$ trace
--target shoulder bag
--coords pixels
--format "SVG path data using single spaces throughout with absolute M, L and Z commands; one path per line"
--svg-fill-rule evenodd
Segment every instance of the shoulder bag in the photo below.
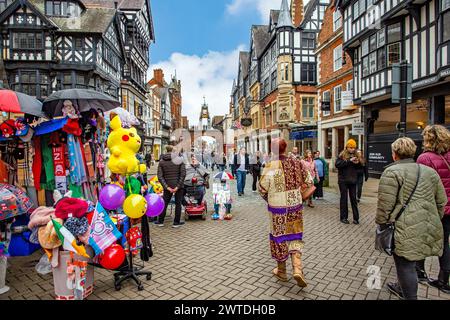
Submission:
M 396 218 L 395 217 L 395 222 L 389 222 L 382 225 L 378 225 L 376 231 L 375 244 L 375 248 L 379 251 L 383 252 L 392 257 L 394 250 L 394 241 L 395 223 L 401 216 L 408 206 L 417 188 L 420 179 L 421 169 L 419 164 L 418 166 L 418 171 L 417 180 L 415 185 L 409 197 L 400 210 Z M 391 215 L 395 208 L 393 209 L 389 215 L 388 221 L 390 221 Z

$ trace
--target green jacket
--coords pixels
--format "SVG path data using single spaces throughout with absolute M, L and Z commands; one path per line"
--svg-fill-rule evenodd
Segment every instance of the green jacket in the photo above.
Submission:
M 444 208 L 447 202 L 447 197 L 442 183 L 437 173 L 431 168 L 421 165 L 421 176 L 416 190 L 408 206 L 396 223 L 394 237 L 396 254 L 411 261 L 417 261 L 432 256 L 441 256 L 443 249 L 443 227 L 441 221 L 444 214 Z M 387 167 L 382 176 L 379 184 L 376 223 L 381 224 L 394 221 L 401 208 L 409 197 L 417 180 L 418 166 L 412 159 L 405 159 L 396 162 Z

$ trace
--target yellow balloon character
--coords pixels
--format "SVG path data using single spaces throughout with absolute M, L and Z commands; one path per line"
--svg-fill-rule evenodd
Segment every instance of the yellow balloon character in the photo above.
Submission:
M 140 164 L 139 160 L 136 158 L 136 154 L 139 150 L 142 142 L 135 128 L 133 127 L 129 129 L 122 128 L 122 124 L 119 116 L 115 116 L 111 121 L 110 125 L 112 130 L 108 138 L 107 145 L 110 151 L 111 155 L 108 163 L 108 167 L 112 173 L 123 175 L 136 174 L 134 173 L 146 173 L 146 167 L 144 164 Z
M 129 218 L 136 219 L 140 218 L 146 213 L 147 209 L 147 202 L 143 196 L 135 194 L 132 194 L 126 198 L 123 204 L 123 208 L 124 212 Z

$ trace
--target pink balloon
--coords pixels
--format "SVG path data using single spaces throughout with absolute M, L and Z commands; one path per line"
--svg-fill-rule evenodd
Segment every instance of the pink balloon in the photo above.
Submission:
M 107 210 L 115 210 L 120 207 L 123 203 L 126 197 L 126 193 L 125 192 L 122 188 L 117 185 L 113 184 L 109 184 L 105 186 L 104 186 L 100 192 L 99 197 L 99 201 L 102 206 Z
M 153 193 L 151 194 L 146 194 L 145 198 L 147 202 L 147 210 L 146 215 L 150 217 L 154 217 L 158 216 L 163 212 L 165 205 L 164 200 L 157 194 Z

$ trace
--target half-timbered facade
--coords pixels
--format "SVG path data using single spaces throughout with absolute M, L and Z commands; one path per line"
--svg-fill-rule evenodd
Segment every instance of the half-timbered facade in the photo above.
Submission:
M 104 92 L 119 99 L 120 82 L 122 75 L 125 52 L 121 35 L 121 26 L 119 16 L 114 8 L 91 6 L 89 1 L 17 0 L 0 2 L 0 41 L 2 57 L 8 80 L 8 84 L 11 89 L 23 92 L 42 99 L 46 97 L 53 91 L 70 88 L 89 88 Z
M 242 129 L 242 136 L 239 140 L 239 145 L 246 145 L 252 151 L 258 150 L 269 152 L 271 133 L 265 138 L 260 136 L 256 141 L 249 141 L 248 136 L 250 131 L 264 129 L 268 131 L 281 130 L 283 136 L 291 141 L 291 146 L 295 143 L 305 149 L 314 147 L 314 139 L 317 135 L 317 116 L 315 110 L 316 103 L 317 63 L 315 55 L 316 41 L 329 0 L 312 0 L 303 8 L 303 0 L 291 0 L 290 6 L 287 0 L 281 0 L 281 10 L 271 10 L 268 26 L 252 26 L 251 33 L 250 51 L 240 53 L 238 76 L 233 86 L 232 95 L 232 101 L 235 119 L 239 121 L 245 118 L 252 118 L 252 128 Z
M 392 76 L 392 64 L 405 60 L 413 66 L 413 102 L 407 105 L 407 135 L 415 139 L 419 145 L 421 140 L 420 131 L 428 124 L 437 123 L 450 125 L 450 49 L 450 0 L 383 0 L 379 1 L 365 0 L 341 0 L 339 6 L 343 15 L 344 31 L 344 47 L 352 56 L 354 68 L 354 98 L 356 103 L 363 105 L 367 137 L 366 147 L 370 171 L 375 174 L 381 174 L 384 166 L 391 162 L 389 145 L 398 134 L 395 126 L 400 120 L 400 106 L 391 102 Z

